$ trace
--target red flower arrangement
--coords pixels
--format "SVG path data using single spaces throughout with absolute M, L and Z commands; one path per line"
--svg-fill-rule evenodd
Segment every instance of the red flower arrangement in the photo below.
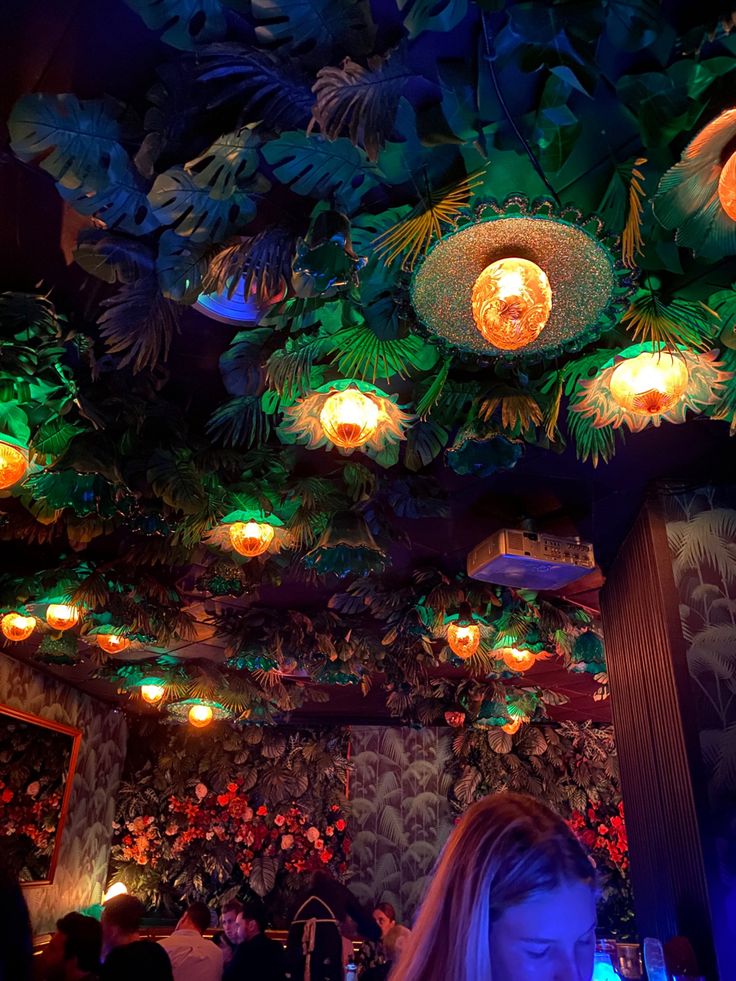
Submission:
M 9 837 L 26 836 L 41 854 L 50 854 L 54 843 L 56 828 L 60 812 L 61 796 L 59 792 L 46 790 L 39 781 L 35 780 L 22 790 L 13 790 L 0 779 L 0 836 Z
M 216 793 L 199 782 L 190 797 L 169 796 L 164 826 L 160 827 L 156 817 L 151 815 L 137 817 L 123 825 L 115 824 L 116 840 L 113 849 L 114 858 L 121 863 L 132 862 L 155 869 L 163 868 L 175 857 L 186 858 L 188 852 L 198 846 L 223 842 L 233 847 L 237 864 L 246 879 L 251 875 L 255 858 L 272 859 L 280 871 L 300 874 L 326 867 L 335 874 L 346 873 L 350 842 L 346 834 L 347 824 L 336 804 L 330 808 L 329 823 L 319 827 L 311 822 L 310 815 L 292 802 L 269 808 L 263 804 L 256 806 L 242 791 L 243 780 L 239 777 L 227 783 L 224 791 Z
M 620 802 L 615 813 L 607 813 L 608 809 L 602 804 L 588 807 L 586 815 L 576 810 L 568 823 L 570 827 L 591 854 L 597 865 L 611 866 L 624 875 L 627 871 L 629 866 L 627 833 L 624 818 L 623 802 Z

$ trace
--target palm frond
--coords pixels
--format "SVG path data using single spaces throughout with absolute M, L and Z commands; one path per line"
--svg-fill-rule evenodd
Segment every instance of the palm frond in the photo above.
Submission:
M 331 350 L 335 352 L 333 363 L 337 363 L 340 373 L 349 378 L 369 379 L 374 383 L 378 378 L 387 379 L 397 375 L 402 378 L 409 377 L 416 368 L 416 364 L 426 347 L 426 342 L 414 333 L 404 337 L 386 338 L 378 337 L 366 322 L 344 328 L 332 336 Z
M 445 357 L 440 364 L 440 368 L 427 389 L 417 403 L 416 410 L 420 419 L 423 420 L 430 414 L 431 410 L 441 397 L 452 363 L 452 357 Z
M 482 185 L 484 180 L 483 171 L 464 178 L 457 183 L 437 190 L 430 190 L 427 199 L 421 201 L 409 215 L 381 234 L 373 242 L 375 253 L 388 267 L 402 256 L 402 269 L 412 270 L 419 257 L 426 253 L 434 239 L 442 236 L 448 228 L 456 227 L 458 218 L 468 203 L 472 190 Z
M 288 399 L 295 399 L 307 389 L 314 361 L 326 353 L 328 343 L 321 337 L 314 338 L 302 337 L 297 339 L 291 339 L 285 348 L 276 349 L 266 363 L 266 376 L 268 385 L 275 390 L 279 395 Z
M 220 406 L 212 415 L 207 425 L 207 433 L 225 445 L 234 446 L 260 447 L 267 441 L 271 427 L 271 419 L 263 412 L 260 395 L 247 395 L 234 398 Z
M 650 342 L 674 349 L 679 345 L 698 350 L 708 349 L 717 330 L 718 314 L 703 303 L 677 298 L 664 302 L 652 289 L 639 291 L 623 317 L 623 323 L 636 342 Z
M 639 168 L 647 163 L 647 158 L 640 157 L 634 160 L 630 176 L 628 190 L 628 212 L 622 236 L 622 258 L 624 265 L 632 269 L 636 267 L 636 261 L 635 256 L 643 252 L 643 240 L 641 231 L 644 193 L 643 186 L 644 175 Z
M 489 397 L 483 400 L 479 408 L 479 417 L 484 421 L 489 421 L 500 408 L 502 429 L 511 436 L 519 436 L 538 425 L 542 424 L 544 417 L 542 408 L 532 394 L 507 385 L 497 385 Z
M 204 292 L 226 293 L 230 297 L 238 290 L 242 290 L 246 302 L 253 296 L 263 305 L 285 294 L 290 284 L 292 259 L 295 251 L 297 235 L 293 229 L 283 225 L 276 225 L 251 236 L 241 237 L 224 245 L 210 261 L 209 268 L 203 280 Z
M 316 99 L 308 132 L 317 124 L 328 139 L 335 140 L 345 131 L 352 144 L 365 150 L 369 160 L 375 161 L 393 128 L 401 92 L 411 75 L 400 62 L 375 56 L 368 59 L 368 68 L 364 68 L 349 57 L 344 58 L 341 67 L 327 67 L 320 69 L 312 89 Z
M 114 296 L 102 301 L 104 311 L 98 319 L 101 334 L 110 353 L 122 355 L 118 363 L 120 367 L 131 366 L 134 373 L 149 368 L 167 360 L 172 340 L 179 329 L 180 312 L 178 306 L 162 296 L 156 278 L 147 277 L 130 284 L 124 284 Z

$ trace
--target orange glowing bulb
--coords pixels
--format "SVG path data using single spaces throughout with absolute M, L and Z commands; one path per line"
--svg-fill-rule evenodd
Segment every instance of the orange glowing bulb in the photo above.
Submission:
M 376 433 L 379 421 L 379 408 L 376 402 L 358 389 L 350 388 L 330 395 L 325 402 L 320 415 L 320 423 L 325 434 L 331 442 L 337 446 L 351 449 L 363 445 Z
M 32 616 L 28 616 L 15 612 L 11 612 L 4 615 L 0 623 L 0 628 L 4 636 L 9 640 L 15 642 L 20 642 L 26 640 L 34 631 L 36 624 L 36 619 Z
M 503 661 L 510 670 L 521 673 L 532 667 L 536 661 L 536 655 L 529 650 L 512 647 L 506 647 L 500 652 Z
M 189 722 L 194 726 L 198 728 L 206 727 L 212 721 L 214 713 L 212 708 L 208 705 L 196 704 L 189 709 L 188 716 Z
M 0 489 L 5 489 L 14 485 L 23 477 L 27 469 L 27 458 L 23 451 L 17 447 L 0 439 Z
M 253 557 L 265 553 L 273 540 L 275 532 L 273 526 L 265 522 L 247 521 L 249 522 L 235 522 L 229 526 L 229 533 L 231 544 L 239 554 L 249 557 Z
M 522 720 L 518 718 L 513 718 L 510 722 L 506 724 L 501 727 L 504 732 L 510 735 L 513 735 L 518 732 L 522 724 Z
M 97 634 L 95 638 L 98 645 L 105 652 L 112 655 L 125 651 L 129 647 L 131 643 L 130 639 L 120 634 L 108 633 L 110 634 Z
M 447 630 L 447 638 L 449 647 L 458 658 L 467 659 L 473 656 L 478 650 L 480 643 L 480 626 L 475 623 L 461 624 L 457 622 L 449 622 Z
M 732 154 L 726 162 L 721 172 L 718 185 L 718 194 L 721 205 L 729 218 L 736 221 L 736 154 Z
M 655 353 L 643 352 L 635 357 L 623 360 L 613 371 L 610 382 L 611 396 L 618 405 L 631 412 L 653 416 L 667 411 L 675 405 L 686 391 L 688 383 L 688 369 L 682 358 L 665 351 Z
M 471 298 L 472 312 L 477 328 L 487 341 L 502 350 L 517 350 L 527 346 L 538 338 L 549 319 L 552 303 L 552 292 L 547 274 L 535 263 L 522 258 L 505 258 L 493 262 L 480 273 L 474 284 Z
M 147 684 L 140 687 L 141 697 L 150 704 L 155 704 L 161 701 L 165 693 L 165 687 L 157 684 Z
M 80 613 L 79 609 L 73 606 L 65 604 L 52 604 L 47 607 L 46 618 L 48 625 L 54 629 L 62 631 L 72 628 L 78 623 L 80 617 Z
M 117 882 L 110 885 L 104 895 L 102 901 L 103 905 L 113 898 L 120 895 L 124 895 L 128 893 L 128 889 L 123 882 Z

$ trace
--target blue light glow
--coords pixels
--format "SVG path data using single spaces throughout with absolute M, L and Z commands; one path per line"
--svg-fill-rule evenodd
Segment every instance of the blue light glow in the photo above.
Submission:
M 226 292 L 207 294 L 201 293 L 193 306 L 206 316 L 224 323 L 235 325 L 257 322 L 259 309 L 254 297 L 250 296 L 246 302 L 242 281 L 240 280 L 230 298 Z

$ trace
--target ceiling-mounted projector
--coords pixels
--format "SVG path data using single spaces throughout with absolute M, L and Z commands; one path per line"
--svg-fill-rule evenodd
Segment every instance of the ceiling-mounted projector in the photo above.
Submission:
M 470 577 L 500 585 L 537 590 L 555 590 L 584 576 L 595 568 L 593 545 L 576 540 L 521 530 L 502 529 L 482 542 L 471 551 L 467 560 L 467 572 Z

